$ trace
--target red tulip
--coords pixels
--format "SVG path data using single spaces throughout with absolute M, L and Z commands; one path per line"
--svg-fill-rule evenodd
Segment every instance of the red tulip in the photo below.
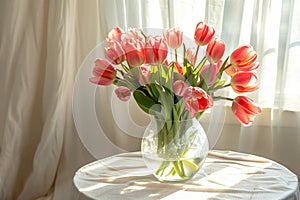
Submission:
M 199 22 L 196 26 L 194 37 L 194 39 L 197 45 L 202 46 L 203 46 L 209 43 L 209 42 L 213 37 L 215 33 L 215 31 L 213 27 L 207 25 L 203 22 Z
M 246 72 L 240 71 L 242 72 L 239 72 L 235 73 L 231 79 L 231 83 L 230 81 L 231 86 L 236 93 L 252 92 L 257 90 L 258 89 L 258 85 L 257 81 L 258 79 L 255 73 L 250 71 Z
M 239 47 L 233 51 L 230 57 L 230 62 L 233 66 L 237 67 L 238 71 L 250 71 L 255 69 L 259 67 L 259 64 L 256 62 L 257 58 L 257 54 L 253 49 L 253 47 L 249 45 L 245 45 Z
M 155 65 L 162 64 L 165 60 L 168 54 L 168 48 L 166 40 L 162 38 L 157 37 L 153 37 L 149 36 L 145 44 L 145 52 L 146 62 L 151 65 Z
M 114 29 L 110 31 L 107 37 L 107 41 L 115 40 L 119 42 L 121 42 L 121 35 L 125 32 L 119 27 L 115 27 Z
M 225 49 L 225 43 L 219 39 L 213 38 L 208 44 L 207 48 L 206 49 L 206 54 L 207 60 L 211 63 L 217 63 L 222 57 L 224 53 Z
M 115 93 L 120 100 L 125 102 L 129 100 L 131 95 L 131 92 L 127 87 L 123 86 L 118 87 L 120 88 L 115 89 Z
M 182 44 L 183 38 L 183 33 L 181 29 L 179 28 L 170 28 L 172 29 L 168 29 L 165 33 L 164 31 L 164 36 L 170 48 L 175 49 L 179 48 Z
M 96 77 L 89 78 L 90 82 L 100 85 L 109 85 L 113 83 L 116 77 L 116 71 L 114 67 L 109 63 L 106 61 L 102 59 L 97 59 L 93 70 L 93 75 Z
M 106 47 L 105 50 L 105 56 L 108 60 L 112 62 L 112 64 L 119 64 L 123 62 L 126 59 L 125 52 L 122 47 L 120 43 L 118 41 L 114 40 L 115 41 L 108 41 L 108 43 L 109 47 Z
M 144 50 L 144 44 L 142 41 L 138 41 L 136 40 L 132 37 L 133 38 L 127 38 L 123 39 L 122 44 L 123 49 L 125 50 L 127 62 L 130 67 L 135 67 L 140 65 L 144 63 L 145 59 Z
M 213 106 L 213 101 L 211 97 L 201 88 L 197 87 L 188 87 L 185 92 L 183 96 L 185 101 L 186 109 L 190 111 L 191 117 L 195 117 L 198 112 L 203 111 Z
M 254 103 L 254 101 L 249 98 L 245 96 L 238 96 L 233 100 L 232 105 L 232 109 L 233 113 L 242 124 L 246 125 L 250 125 L 254 120 L 255 116 L 261 112 L 261 108 L 258 105 Z

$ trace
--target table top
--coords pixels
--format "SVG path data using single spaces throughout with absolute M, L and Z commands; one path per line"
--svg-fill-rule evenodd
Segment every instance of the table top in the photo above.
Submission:
M 83 196 L 93 199 L 173 199 L 257 199 L 300 199 L 297 176 L 283 166 L 271 160 L 264 158 L 252 155 L 229 151 L 218 151 L 214 150 L 209 152 L 209 154 L 203 166 L 198 172 L 192 180 L 177 183 L 161 182 L 157 181 L 149 171 L 144 163 L 142 156 L 140 152 L 123 153 L 90 163 L 80 168 L 75 175 L 73 181 L 82 199 Z

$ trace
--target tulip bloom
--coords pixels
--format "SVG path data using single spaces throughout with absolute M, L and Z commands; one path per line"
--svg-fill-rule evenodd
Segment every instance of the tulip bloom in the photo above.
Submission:
M 234 74 L 238 72 L 235 66 L 231 66 L 225 70 L 226 74 L 232 77 Z
M 259 67 L 259 64 L 256 62 L 257 58 L 257 53 L 254 51 L 252 46 L 248 45 L 244 45 L 239 47 L 233 51 L 230 57 L 230 62 L 233 66 L 237 67 L 238 71 L 250 71 L 255 69 Z
M 203 111 L 213 106 L 213 101 L 211 97 L 201 88 L 197 87 L 188 87 L 185 92 L 183 96 L 185 101 L 186 109 L 190 111 L 191 117 L 195 117 L 198 112 Z
M 107 41 L 115 40 L 119 42 L 121 42 L 121 37 L 124 32 L 120 27 L 115 27 L 114 29 L 110 31 L 107 37 Z
M 241 72 L 243 71 L 235 73 L 231 79 L 231 80 L 230 84 L 234 91 L 237 93 L 252 92 L 257 90 L 258 89 L 258 85 L 257 81 L 258 79 L 255 73 L 250 71 L 248 72 Z
M 188 48 L 186 51 L 188 61 L 190 62 L 191 66 L 194 66 L 195 65 L 194 61 L 195 63 L 195 51 L 192 50 L 194 49 Z
M 153 37 L 149 36 L 145 44 L 145 52 L 146 62 L 151 65 L 155 65 L 162 64 L 165 60 L 168 54 L 168 48 L 166 40 L 162 38 L 157 37 Z
M 164 36 L 170 48 L 175 49 L 179 48 L 182 44 L 183 40 L 183 33 L 181 29 L 179 28 L 170 28 L 172 29 L 168 29 L 165 33 L 164 31 Z
M 203 22 L 199 22 L 196 26 L 195 32 L 194 35 L 194 39 L 197 45 L 202 46 L 203 46 L 209 43 L 209 42 L 213 37 L 215 33 L 215 31 L 213 27 L 207 25 Z
M 120 100 L 125 102 L 129 100 L 131 95 L 131 92 L 127 87 L 123 86 L 118 87 L 120 88 L 115 89 L 115 93 Z
M 105 56 L 108 60 L 112 62 L 112 64 L 119 64 L 123 62 L 126 59 L 125 52 L 122 47 L 120 43 L 118 41 L 114 40 L 115 41 L 108 41 L 108 43 L 109 47 L 106 47 L 105 50 Z
M 174 82 L 173 85 L 173 90 L 174 94 L 178 95 L 179 96 L 183 96 L 185 92 L 188 87 L 188 84 L 185 82 L 181 80 L 178 80 Z
M 212 86 L 215 82 L 217 74 L 219 71 L 222 64 L 222 63 L 221 59 L 217 64 L 211 64 L 213 65 L 208 64 L 204 65 L 201 70 L 201 72 L 202 76 L 207 77 L 205 76 L 210 76 L 209 83 L 207 83 L 208 86 Z M 211 68 L 210 72 L 209 69 L 209 68 Z M 209 73 L 211 74 L 208 74 Z
M 250 125 L 254 120 L 255 116 L 261 112 L 261 108 L 258 105 L 254 103 L 254 101 L 249 98 L 245 96 L 238 96 L 233 100 L 232 105 L 232 109 L 233 113 L 242 124 L 246 125 Z
M 145 66 L 141 66 L 140 69 L 141 69 L 141 73 L 138 74 L 138 80 L 139 84 L 143 86 L 147 84 L 150 84 L 150 78 L 151 72 L 149 68 Z
M 97 59 L 93 70 L 93 75 L 96 77 L 89 78 L 90 82 L 100 85 L 109 85 L 113 83 L 116 77 L 116 71 L 114 67 L 108 62 L 102 59 Z
M 225 49 L 225 44 L 222 40 L 214 38 L 208 43 L 208 45 L 206 49 L 206 54 L 207 60 L 211 63 L 217 63 L 222 57 L 224 53 Z
M 127 38 L 123 39 L 122 43 L 122 47 L 125 51 L 128 64 L 131 68 L 134 67 L 139 66 L 144 63 L 145 59 L 144 50 L 144 44 L 142 41 L 138 41 L 136 40 L 132 37 L 133 38 Z

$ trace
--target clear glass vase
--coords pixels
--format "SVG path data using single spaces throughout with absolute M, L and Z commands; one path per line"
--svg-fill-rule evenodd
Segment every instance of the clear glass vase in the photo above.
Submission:
M 145 130 L 141 145 L 141 151 L 145 162 L 147 166 L 153 173 L 156 178 L 161 181 L 182 181 L 190 179 L 196 174 L 203 164 L 207 156 L 209 148 L 207 137 L 199 121 L 194 118 L 186 120 L 174 121 L 165 121 L 153 117 L 150 123 Z

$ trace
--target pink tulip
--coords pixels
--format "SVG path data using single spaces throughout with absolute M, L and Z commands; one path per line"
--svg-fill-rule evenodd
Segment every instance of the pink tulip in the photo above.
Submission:
M 145 59 L 144 50 L 144 44 L 142 41 L 138 41 L 136 40 L 132 37 L 133 38 L 126 38 L 122 40 L 122 46 L 125 51 L 128 64 L 131 68 L 134 67 L 139 66 L 144 63 Z
M 126 59 L 125 52 L 122 47 L 120 43 L 118 41 L 114 40 L 112 41 L 108 41 L 108 43 L 109 47 L 106 47 L 105 50 L 105 56 L 108 60 L 112 62 L 112 64 L 119 64 L 123 62 Z
M 139 42 L 144 40 L 143 39 L 143 38 L 135 28 L 129 28 L 125 35 L 124 36 L 125 39 L 134 39 L 134 40 Z
M 173 83 L 173 88 L 174 94 L 175 94 L 179 96 L 183 96 L 185 92 L 188 87 L 188 84 L 185 82 L 181 80 L 178 80 Z
M 207 73 L 210 73 L 210 77 L 209 81 L 208 86 L 212 86 L 215 82 L 217 73 L 218 73 L 222 64 L 222 62 L 220 59 L 219 62 L 216 64 L 211 64 L 213 65 L 208 64 L 204 65 L 201 70 L 201 73 L 203 76 L 207 76 Z M 211 66 L 211 71 L 209 71 L 209 69 Z
M 116 77 L 116 71 L 114 67 L 109 63 L 106 61 L 102 59 L 97 59 L 93 70 L 93 75 L 96 77 L 89 78 L 90 82 L 100 85 L 109 85 L 113 83 Z
M 258 68 L 259 66 L 260 65 L 256 62 L 257 58 L 257 53 L 254 51 L 252 46 L 248 45 L 244 45 L 239 47 L 233 51 L 230 57 L 230 63 L 238 69 L 238 71 L 250 71 Z
M 225 49 L 225 43 L 219 39 L 213 38 L 208 44 L 207 48 L 206 49 L 206 54 L 207 60 L 211 63 L 217 63 L 222 57 L 224 53 Z
M 190 62 L 191 66 L 194 66 L 195 65 L 194 61 L 195 63 L 195 51 L 193 49 L 189 48 L 188 48 L 186 52 L 188 61 Z
M 151 72 L 150 70 L 147 66 L 143 65 L 140 68 L 142 73 L 138 74 L 138 80 L 139 84 L 143 86 L 147 84 L 150 84 L 150 78 Z
M 168 29 L 165 33 L 164 31 L 164 36 L 170 48 L 175 49 L 179 48 L 182 44 L 183 40 L 183 33 L 181 29 L 179 28 L 170 28 L 172 29 Z
M 120 88 L 115 89 L 115 93 L 120 100 L 125 102 L 129 100 L 131 95 L 131 92 L 127 87 L 123 86 L 118 87 Z
M 258 105 L 254 103 L 254 101 L 249 98 L 245 96 L 238 96 L 233 100 L 232 105 L 232 109 L 233 113 L 242 124 L 246 125 L 250 125 L 254 120 L 255 116 L 261 112 L 261 108 Z
M 243 71 L 235 73 L 231 79 L 231 83 L 230 81 L 231 86 L 236 93 L 252 92 L 257 90 L 258 89 L 258 85 L 257 81 L 258 79 L 255 73 L 251 71 L 245 72 L 241 72 Z
M 213 27 L 207 25 L 203 22 L 199 22 L 196 26 L 195 32 L 194 35 L 194 39 L 197 45 L 202 46 L 203 46 L 209 43 L 209 42 L 213 37 L 215 33 L 215 31 Z
M 124 32 L 120 27 L 115 27 L 114 29 L 110 31 L 107 37 L 107 41 L 115 40 L 119 42 L 121 42 L 121 37 Z
M 145 52 L 146 62 L 151 65 L 155 65 L 162 64 L 165 60 L 168 54 L 168 48 L 166 40 L 162 38 L 158 37 L 153 37 L 149 36 L 145 44 Z
M 197 87 L 188 87 L 185 92 L 183 96 L 185 101 L 186 109 L 190 111 L 191 117 L 195 117 L 198 112 L 203 111 L 213 106 L 213 101 L 211 97 L 201 88 Z

